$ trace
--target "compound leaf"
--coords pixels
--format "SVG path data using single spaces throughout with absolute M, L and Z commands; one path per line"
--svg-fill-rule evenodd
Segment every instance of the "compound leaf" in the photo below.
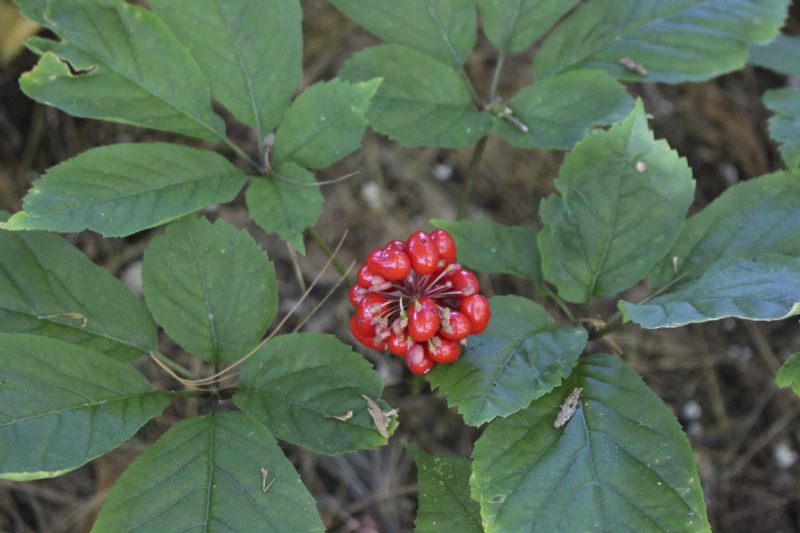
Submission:
M 548 37 L 536 57 L 534 67 L 536 77 L 552 76 L 567 69 L 600 69 L 622 79 L 673 83 L 705 80 L 745 66 L 751 44 L 768 42 L 777 35 L 787 14 L 789 0 L 678 0 L 667 2 L 656 0 L 593 0 L 576 11 Z
M 248 233 L 220 220 L 213 224 L 206 219 L 189 216 L 170 225 L 164 234 L 154 238 L 145 254 L 142 273 L 146 303 L 168 335 L 189 352 L 205 360 L 224 363 L 230 363 L 243 356 L 256 345 L 277 313 L 277 289 L 274 267 L 264 252 Z
M 36 67 L 20 77 L 20 86 L 28 96 L 42 103 L 57 107 L 75 116 L 114 121 L 181 133 L 216 143 L 225 136 L 224 122 L 212 111 L 210 90 L 203 72 L 188 52 L 161 20 L 149 11 L 120 0 L 49 0 L 47 6 L 26 10 L 29 15 L 40 16 L 37 20 L 64 39 L 59 42 L 38 38 L 28 40 L 29 48 L 43 56 Z
M 374 448 L 387 442 L 373 418 L 377 413 L 370 414 L 370 404 L 363 396 L 373 399 L 379 398 L 384 387 L 380 378 L 363 358 L 333 336 L 313 333 L 280 335 L 269 341 L 241 366 L 239 390 L 232 398 L 238 407 L 259 419 L 278 437 L 321 453 L 337 454 L 358 449 Z
M 541 37 L 565 14 L 577 4 L 579 0 L 478 0 L 478 4 L 483 30 L 491 42 L 503 54 L 522 52 L 531 46 L 535 41 Z
M 114 359 L 128 361 L 157 349 L 157 333 L 154 321 L 142 302 L 106 270 L 94 264 L 83 254 L 58 235 L 39 232 L 17 232 L 0 231 L 0 331 L 32 334 L 59 339 L 89 350 L 100 352 Z
M 92 530 L 97 533 L 128 531 L 185 531 L 197 529 L 204 531 L 320 532 L 325 531 L 312 498 L 291 463 L 285 456 L 268 430 L 247 414 L 239 412 L 222 412 L 209 416 L 195 417 L 177 423 L 131 464 L 111 491 Z
M 165 395 L 155 392 L 143 376 L 126 364 L 112 360 L 100 353 L 58 340 L 36 336 L 0 333 L 0 477 L 19 481 L 54 477 L 75 469 L 113 449 L 135 434 L 140 427 L 163 411 L 168 402 Z
M 357 81 L 379 78 L 383 80 L 367 114 L 371 127 L 408 146 L 421 146 L 428 145 L 449 148 L 465 147 L 476 141 L 487 133 L 492 125 L 489 113 L 474 110 L 469 85 L 456 70 L 422 53 L 401 45 L 386 45 L 367 48 L 358 53 L 346 63 L 339 73 L 342 78 Z
M 316 168 L 329 166 L 359 148 L 367 123 L 365 115 L 371 99 L 380 85 L 380 80 L 371 80 L 360 83 L 348 83 L 338 79 L 315 84 L 303 91 L 288 110 L 276 133 L 272 154 L 272 164 L 277 167 L 289 162 L 306 167 Z
M 703 496 L 690 446 L 673 414 L 636 374 L 617 358 L 602 354 L 581 359 L 572 375 L 560 387 L 522 411 L 491 423 L 475 445 L 471 483 L 473 496 L 479 498 L 486 531 L 491 533 L 510 531 L 709 531 Z M 577 397 L 571 411 L 565 412 L 570 399 Z
M 461 533 L 483 533 L 479 504 L 470 498 L 469 481 L 471 470 L 469 460 L 462 458 L 426 454 L 406 444 L 406 448 L 416 463 L 419 507 L 415 519 L 415 533 L 437 533 L 443 531 L 457 531 Z
M 477 37 L 477 17 L 475 0 L 394 0 L 390 2 L 376 2 L 372 0 L 331 0 L 333 4 L 350 18 L 387 42 L 411 47 L 452 67 L 460 67 L 475 46 Z
M 434 226 L 448 231 L 455 240 L 458 252 L 458 262 L 478 271 L 512 274 L 536 283 L 542 282 L 541 260 L 536 242 L 537 236 L 535 228 L 524 226 L 508 226 L 488 220 L 473 221 L 469 220 L 437 220 L 430 221 Z
M 776 382 L 779 387 L 791 387 L 794 393 L 800 396 L 800 353 L 796 353 L 788 358 L 777 372 L 776 378 Z
M 777 320 L 800 313 L 800 259 L 776 255 L 766 255 L 755 261 L 736 259 L 719 262 L 712 265 L 706 273 L 699 278 L 676 289 L 656 297 L 644 304 L 635 304 L 620 300 L 619 305 L 626 318 L 645 328 L 677 327 L 687 324 L 733 317 L 754 320 Z
M 205 73 L 214 96 L 242 122 L 256 129 L 260 141 L 279 123 L 301 81 L 302 73 L 302 40 L 300 3 L 296 0 L 196 0 L 190 3 L 167 0 L 153 0 L 148 2 L 153 10 L 188 48 Z
M 279 177 L 269 176 L 253 180 L 246 193 L 246 201 L 250 215 L 255 223 L 267 231 L 276 233 L 302 254 L 306 254 L 303 233 L 306 227 L 315 224 L 323 208 L 324 199 L 312 173 L 295 164 L 287 163 L 277 168 L 276 173 Z
M 513 296 L 499 296 L 490 299 L 492 317 L 487 329 L 479 335 L 468 338 L 467 348 L 456 363 L 438 366 L 428 374 L 432 388 L 437 388 L 446 395 L 449 406 L 457 406 L 466 423 L 476 426 L 500 416 L 507 416 L 525 407 L 557 386 L 572 372 L 572 366 L 587 343 L 587 333 L 583 328 L 559 326 L 544 308 L 529 300 Z
M 800 89 L 787 88 L 765 91 L 764 96 L 764 104 L 776 114 L 768 120 L 768 124 L 770 136 L 780 144 L 779 149 L 785 164 L 789 167 L 796 167 L 800 165 Z
M 672 282 L 678 284 L 688 282 L 701 276 L 716 262 L 728 259 L 752 259 L 767 254 L 779 254 L 791 256 L 800 256 L 800 212 L 797 208 L 800 203 L 800 170 L 794 169 L 764 176 L 734 185 L 698 213 L 689 218 L 680 236 L 665 258 L 648 278 L 649 285 L 653 288 L 660 288 Z
M 24 211 L 13 215 L 3 228 L 15 230 L 39 229 L 73 233 L 91 228 L 105 236 L 124 236 L 165 223 L 213 204 L 231 201 L 243 186 L 247 177 L 221 156 L 209 151 L 165 143 L 123 144 L 94 148 L 49 169 L 34 185 L 25 198 L 23 204 Z
M 525 88 L 515 95 L 508 104 L 513 122 L 501 114 L 494 120 L 497 135 L 518 147 L 529 148 L 570 149 L 594 126 L 614 123 L 623 120 L 632 110 L 633 101 L 623 85 L 601 71 L 574 71 L 543 79 Z
M 560 195 L 551 195 L 541 203 L 540 214 L 545 225 L 539 235 L 544 277 L 556 285 L 562 298 L 572 302 L 586 302 L 592 296 L 611 296 L 631 287 L 648 273 L 657 262 L 661 260 L 678 237 L 687 211 L 693 199 L 694 185 L 688 165 L 663 141 L 655 141 L 646 121 L 641 101 L 623 123 L 608 130 L 595 132 L 579 143 L 565 159 L 555 183 Z

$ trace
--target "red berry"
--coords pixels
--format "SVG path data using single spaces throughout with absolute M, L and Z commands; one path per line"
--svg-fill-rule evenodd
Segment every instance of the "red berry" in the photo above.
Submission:
M 371 287 L 373 283 L 374 273 L 366 266 L 368 265 L 363 265 L 358 271 L 357 275 L 357 279 L 358 285 L 362 287 L 367 289 Z
M 443 316 L 439 332 L 439 335 L 443 338 L 454 341 L 458 341 L 469 335 L 472 331 L 472 325 L 470 319 L 462 312 L 453 310 Z
M 408 332 L 414 341 L 419 342 L 424 342 L 430 339 L 439 330 L 440 322 L 437 306 L 433 300 L 426 298 L 420 298 L 411 304 L 408 315 Z
M 416 374 L 423 375 L 429 372 L 433 367 L 435 363 L 425 352 L 425 350 L 421 344 L 414 344 L 404 356 L 404 360 L 407 367 Z
M 427 344 L 427 353 L 432 360 L 438 363 L 449 363 L 453 362 L 459 358 L 461 352 L 461 348 L 458 342 L 446 339 L 439 338 L 438 336 L 434 336 Z
M 456 247 L 455 242 L 451 236 L 446 230 L 438 229 L 429 234 L 434 241 L 440 258 L 438 268 L 442 268 L 454 262 L 456 258 Z
M 367 293 L 358 305 L 356 313 L 354 316 L 355 321 L 355 325 L 361 334 L 367 336 L 374 336 L 380 315 L 382 314 L 384 304 L 388 301 L 385 297 L 375 293 Z
M 471 334 L 477 334 L 483 332 L 487 326 L 491 316 L 491 312 L 488 300 L 480 294 L 476 294 L 462 299 L 458 309 L 467 316 L 472 326 Z
M 457 270 L 446 276 L 452 282 L 454 290 L 461 291 L 463 297 L 471 296 L 479 291 L 480 287 L 476 276 L 471 272 L 467 270 Z
M 395 249 L 403 251 L 406 243 L 404 241 L 397 239 L 393 239 L 386 244 L 384 248 L 387 249 Z
M 388 280 L 393 281 L 400 280 L 408 276 L 411 270 L 411 261 L 407 254 L 401 249 L 395 247 L 389 248 L 387 244 L 387 248 L 378 249 L 374 250 L 369 254 L 366 265 L 371 272 Z
M 350 322 L 350 330 L 353 335 L 359 342 L 368 347 L 372 349 L 380 351 L 385 350 L 387 346 L 385 342 L 380 343 L 376 343 L 376 336 L 366 336 L 361 334 L 356 327 L 355 322 L 355 315 Z
M 387 341 L 388 350 L 395 355 L 402 356 L 407 353 L 411 344 L 407 335 L 398 335 L 393 332 L 388 338 Z
M 366 289 L 357 284 L 350 288 L 349 295 L 349 301 L 354 307 L 358 307 L 359 304 L 364 297 L 367 293 Z
M 422 231 L 418 231 L 411 235 L 405 245 L 405 250 L 411 261 L 412 267 L 417 274 L 422 275 L 428 275 L 433 273 L 437 270 L 439 261 L 439 253 L 433 240 L 428 234 Z

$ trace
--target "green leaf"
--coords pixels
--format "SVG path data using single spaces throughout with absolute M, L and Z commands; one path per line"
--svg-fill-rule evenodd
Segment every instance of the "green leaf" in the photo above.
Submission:
M 263 141 L 266 136 L 280 121 L 300 83 L 302 75 L 302 39 L 300 3 L 296 0 L 198 0 L 188 3 L 171 0 L 153 0 L 148 2 L 153 10 L 188 48 L 203 70 L 210 84 L 213 95 L 242 122 L 256 129 L 259 139 Z
M 633 106 L 633 101 L 623 85 L 601 71 L 574 71 L 544 79 L 523 89 L 509 102 L 510 116 L 516 119 L 517 125 L 502 114 L 495 121 L 497 135 L 518 147 L 532 148 L 570 149 L 585 136 L 589 129 L 597 125 L 619 122 L 629 114 Z
M 212 112 L 210 91 L 204 75 L 189 53 L 162 22 L 150 12 L 122 1 L 98 0 L 50 0 L 39 21 L 63 38 L 60 43 L 38 38 L 29 41 L 30 47 L 43 56 L 35 68 L 20 77 L 20 85 L 28 96 L 44 104 L 55 106 L 75 116 L 114 121 L 181 133 L 216 143 L 226 135 L 223 120 Z
M 358 53 L 346 63 L 339 73 L 342 78 L 357 81 L 379 78 L 383 81 L 374 98 L 367 114 L 370 124 L 376 130 L 408 146 L 423 146 L 427 145 L 451 148 L 466 147 L 485 135 L 491 127 L 491 118 L 488 113 L 475 110 L 469 86 L 463 77 L 454 69 L 413 49 L 398 45 L 385 45 L 367 48 Z
M 764 96 L 764 104 L 776 114 L 768 120 L 768 124 L 770 136 L 780 144 L 779 150 L 787 166 L 794 167 L 800 165 L 800 89 L 788 88 L 765 91 Z
M 232 397 L 237 406 L 260 420 L 278 437 L 321 453 L 338 454 L 359 449 L 370 449 L 385 444 L 387 440 L 377 428 L 364 396 L 374 399 L 380 398 L 384 385 L 367 361 L 333 336 L 313 333 L 280 335 L 269 341 L 241 366 L 239 391 Z
M 730 188 L 697 214 L 689 218 L 679 238 L 664 260 L 647 280 L 651 288 L 660 288 L 672 282 L 685 283 L 702 276 L 714 263 L 728 259 L 751 259 L 767 254 L 779 254 L 800 257 L 800 211 L 797 207 L 800 203 L 800 170 L 794 170 L 776 173 L 740 183 Z
M 492 423 L 477 442 L 473 454 L 473 476 L 471 482 L 474 497 L 479 495 L 486 532 L 527 531 L 710 531 L 702 492 L 690 446 L 673 414 L 636 374 L 617 358 L 607 355 L 595 355 L 580 360 L 572 376 L 559 388 L 522 411 Z M 566 401 L 580 393 L 573 415 L 560 427 L 553 426 Z
M 483 533 L 479 504 L 470 498 L 469 481 L 471 471 L 468 459 L 438 455 L 428 455 L 406 444 L 406 448 L 416 463 L 419 507 L 415 519 L 415 533 L 451 531 L 462 533 Z
M 529 300 L 514 296 L 498 296 L 490 299 L 492 317 L 487 329 L 479 335 L 468 338 L 467 348 L 456 363 L 437 366 L 429 375 L 431 386 L 445 393 L 449 406 L 457 406 L 466 423 L 476 426 L 500 416 L 507 416 L 528 406 L 530 402 L 549 392 L 572 372 L 572 367 L 586 344 L 588 335 L 583 328 L 559 326 L 544 308 Z
M 105 236 L 124 236 L 165 223 L 213 204 L 231 201 L 243 186 L 246 177 L 219 154 L 188 147 L 163 143 L 123 144 L 94 148 L 51 168 L 36 182 L 24 199 L 24 211 L 13 215 L 9 221 L 0 227 L 13 230 L 39 229 L 73 233 L 91 228 Z
M 800 36 L 779 35 L 772 41 L 767 44 L 756 45 L 751 47 L 750 52 L 749 63 L 761 67 L 770 69 L 783 74 L 794 76 L 800 76 Z
M 245 413 L 235 412 L 219 412 L 211 416 L 195 417 L 177 423 L 131 464 L 111 491 L 92 530 L 96 533 L 127 531 L 225 531 L 298 532 L 324 531 L 312 498 L 291 463 L 285 456 L 267 429 Z
M 519 276 L 535 283 L 542 282 L 541 260 L 536 242 L 536 229 L 525 226 L 508 226 L 487 220 L 474 221 L 462 220 L 464 221 L 434 219 L 430 222 L 435 226 L 448 231 L 455 240 L 458 252 L 458 261 L 473 269 L 486 272 L 505 273 Z
M 318 168 L 329 166 L 359 148 L 367 123 L 365 115 L 371 99 L 380 85 L 380 80 L 371 80 L 360 83 L 351 84 L 338 79 L 315 84 L 303 91 L 288 110 L 276 134 L 272 152 L 272 163 L 276 168 L 286 163 L 294 163 L 306 167 Z
M 477 23 L 476 0 L 394 0 L 390 2 L 376 2 L 372 0 L 331 0 L 331 3 L 365 28 L 387 42 L 411 47 L 452 67 L 460 67 L 475 46 L 477 38 Z
M 277 313 L 277 288 L 274 267 L 262 249 L 245 230 L 239 230 L 221 219 L 213 224 L 206 219 L 189 216 L 170 225 L 164 234 L 154 238 L 145 254 L 142 270 L 143 288 L 147 305 L 168 335 L 190 353 L 208 361 L 230 363 L 243 356 L 258 343 Z
M 313 174 L 299 166 L 289 163 L 275 169 L 279 177 L 269 176 L 253 180 L 246 193 L 246 201 L 249 212 L 254 222 L 267 231 L 277 233 L 300 253 L 305 254 L 303 234 L 306 227 L 316 224 L 318 218 L 322 211 L 324 200 Z
M 140 427 L 163 411 L 169 401 L 163 394 L 155 392 L 143 376 L 126 364 L 112 360 L 97 352 L 57 340 L 30 335 L 0 334 L 0 478 L 19 481 L 54 477 L 75 469 L 113 449 L 134 435 Z
M 688 165 L 663 141 L 655 141 L 646 121 L 642 104 L 639 100 L 633 113 L 621 124 L 607 131 L 598 131 L 580 142 L 564 161 L 555 184 L 561 195 L 552 195 L 541 203 L 540 214 L 545 226 L 539 234 L 539 239 L 544 277 L 557 286 L 561 297 L 571 302 L 587 302 L 591 296 L 611 296 L 631 287 L 646 275 L 658 261 L 662 259 L 678 237 L 686 213 L 693 199 L 694 185 Z
M 791 387 L 794 393 L 800 396 L 800 352 L 791 356 L 786 360 L 778 371 L 776 377 L 776 384 L 780 387 Z
M 787 14 L 789 0 L 675 0 L 668 2 L 657 0 L 594 0 L 583 5 L 551 34 L 537 54 L 534 66 L 536 78 L 551 76 L 569 69 L 602 69 L 619 78 L 636 81 L 677 83 L 684 81 L 699 81 L 709 79 L 745 66 L 751 44 L 767 42 L 777 36 Z
M 687 324 L 733 317 L 754 320 L 778 320 L 800 313 L 800 259 L 776 255 L 766 255 L 755 261 L 736 259 L 716 263 L 702 276 L 696 280 L 657 297 L 641 305 L 620 301 L 619 306 L 627 320 L 631 320 L 644 328 L 678 327 Z
M 478 0 L 478 4 L 483 31 L 495 47 L 503 54 L 522 52 L 531 46 L 535 41 L 541 37 L 564 15 L 577 4 L 579 0 Z
M 143 303 L 105 269 L 97 266 L 60 236 L 38 232 L 14 233 L 0 230 L 0 332 L 27 333 L 59 339 L 122 361 L 134 360 L 143 353 L 157 350 L 157 333 L 155 323 Z

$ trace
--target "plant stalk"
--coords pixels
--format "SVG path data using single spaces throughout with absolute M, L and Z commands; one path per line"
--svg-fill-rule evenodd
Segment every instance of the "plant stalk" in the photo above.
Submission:
M 466 180 L 458 208 L 456 219 L 460 220 L 464 218 L 468 206 L 478 170 L 488 139 L 488 135 L 481 138 L 475 146 L 467 172 Z

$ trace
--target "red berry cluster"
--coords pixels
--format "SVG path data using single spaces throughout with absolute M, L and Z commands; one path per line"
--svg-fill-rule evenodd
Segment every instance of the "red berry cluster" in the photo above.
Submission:
M 430 371 L 436 363 L 449 363 L 458 359 L 467 335 L 480 333 L 486 329 L 491 315 L 488 299 L 478 294 L 479 286 L 476 276 L 456 263 L 456 245 L 450 234 L 443 230 L 436 230 L 429 234 L 418 230 L 406 242 L 394 240 L 370 253 L 366 262 L 359 270 L 357 284 L 350 289 L 349 299 L 357 311 L 350 322 L 351 332 L 360 343 L 377 350 L 388 350 L 393 354 L 404 357 L 405 364 L 413 372 L 421 375 Z

